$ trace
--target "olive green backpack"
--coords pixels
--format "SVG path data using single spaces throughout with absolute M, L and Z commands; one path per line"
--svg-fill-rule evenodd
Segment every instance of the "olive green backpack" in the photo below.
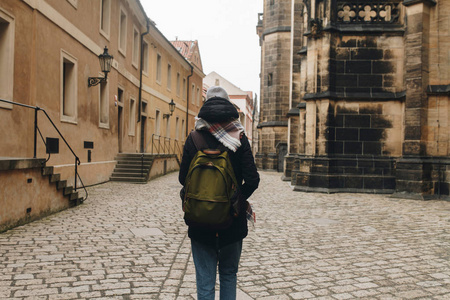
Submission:
M 191 136 L 196 147 L 197 152 L 191 162 L 185 182 L 185 192 L 183 203 L 184 218 L 187 225 L 195 227 L 199 227 L 211 229 L 223 229 L 229 227 L 234 219 L 238 214 L 238 187 L 229 155 L 224 146 L 220 144 L 219 149 L 209 149 L 204 138 L 201 133 L 197 131 L 192 131 Z

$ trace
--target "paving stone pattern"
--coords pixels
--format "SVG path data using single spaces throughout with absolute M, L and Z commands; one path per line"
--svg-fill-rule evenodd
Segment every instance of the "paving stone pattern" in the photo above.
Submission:
M 257 214 L 256 226 L 245 240 L 238 279 L 238 299 L 430 299 L 450 299 L 450 202 L 395 199 L 380 195 L 356 194 L 326 194 L 293 192 L 287 182 L 281 182 L 279 173 L 261 172 L 262 179 L 260 187 L 251 199 Z M 195 299 L 195 275 L 186 228 L 182 219 L 181 204 L 178 193 L 177 173 L 172 173 L 143 185 L 112 182 L 89 188 L 89 199 L 82 205 L 0 234 L 0 299 Z

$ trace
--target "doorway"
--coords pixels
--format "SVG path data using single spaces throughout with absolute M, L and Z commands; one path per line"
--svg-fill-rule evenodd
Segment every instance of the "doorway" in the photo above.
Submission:
M 284 172 L 284 158 L 287 154 L 287 144 L 285 143 L 279 143 L 277 146 L 278 152 L 278 156 L 277 171 L 280 172 Z
M 118 113 L 118 152 L 121 153 L 123 152 L 123 90 L 119 88 L 118 91 L 117 101 Z

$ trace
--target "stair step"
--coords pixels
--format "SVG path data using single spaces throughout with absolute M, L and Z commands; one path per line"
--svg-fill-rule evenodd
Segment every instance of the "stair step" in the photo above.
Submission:
M 110 178 L 111 181 L 115 181 L 130 182 L 145 182 L 147 181 L 146 178 L 142 177 L 113 177 L 115 178 Z
M 65 188 L 67 185 L 67 180 L 61 180 L 56 183 L 58 191 L 59 190 Z
M 54 183 L 60 181 L 60 174 L 54 174 L 50 175 L 50 182 Z
M 139 177 L 143 177 L 141 173 L 130 173 L 120 172 L 114 171 L 111 176 L 111 178 L 120 177 L 132 177 L 134 178 Z M 146 175 L 145 171 L 143 174 Z
M 120 167 L 122 168 L 115 168 L 114 172 L 113 173 L 119 172 L 120 173 L 141 173 L 141 168 L 124 168 Z M 144 175 L 146 173 L 148 173 L 149 169 L 150 168 L 144 168 L 143 171 Z
M 139 169 L 139 171 L 142 167 L 145 171 L 145 169 L 149 169 L 151 167 L 148 165 L 143 165 L 145 166 L 137 165 L 123 164 L 119 164 L 115 166 L 117 167 L 115 168 L 120 169 L 128 169 L 126 168 L 133 169 Z
M 118 152 L 117 157 L 141 157 L 142 155 L 142 153 L 119 153 Z M 153 158 L 155 155 L 156 154 L 144 153 L 144 158 Z
M 152 157 L 144 157 L 143 159 L 139 156 L 140 157 L 115 157 L 116 160 L 121 161 L 129 160 L 130 161 L 139 161 L 139 162 L 143 160 L 144 162 L 154 161 L 153 160 L 155 159 Z
M 69 201 L 72 207 L 75 206 L 77 206 L 83 203 L 83 198 L 78 197 L 78 198 Z
M 71 201 L 75 200 L 79 198 L 78 196 L 78 192 L 72 192 L 69 197 L 70 202 Z
M 42 170 L 42 175 L 46 176 L 47 175 L 52 175 L 53 173 L 53 166 L 45 166 L 47 167 L 43 167 Z
M 65 196 L 69 195 L 73 192 L 73 188 L 72 186 L 68 186 L 64 188 L 63 193 Z
M 142 163 L 141 161 L 137 160 L 133 161 L 135 160 L 119 160 L 118 159 L 117 164 L 123 164 L 136 165 L 140 165 L 138 166 L 145 165 L 143 166 L 147 165 L 151 165 L 152 161 L 144 161 L 143 164 Z

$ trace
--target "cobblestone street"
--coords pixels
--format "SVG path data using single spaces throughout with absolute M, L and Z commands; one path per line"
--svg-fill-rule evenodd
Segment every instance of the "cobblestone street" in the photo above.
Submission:
M 238 278 L 238 299 L 446 299 L 450 299 L 450 201 L 419 201 L 393 198 L 383 195 L 357 194 L 325 194 L 293 192 L 287 182 L 282 182 L 280 173 L 260 172 L 262 178 L 260 187 L 250 199 L 256 212 L 256 225 L 245 240 Z M 89 188 L 89 197 L 85 204 L 0 234 L 0 299 L 195 299 L 195 277 L 187 229 L 182 219 L 177 173 L 173 173 L 141 185 L 112 182 Z

